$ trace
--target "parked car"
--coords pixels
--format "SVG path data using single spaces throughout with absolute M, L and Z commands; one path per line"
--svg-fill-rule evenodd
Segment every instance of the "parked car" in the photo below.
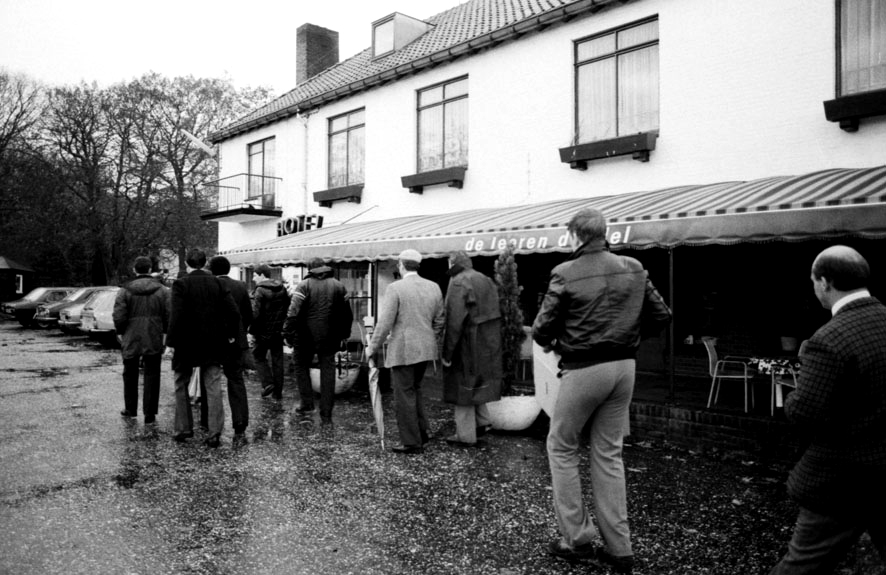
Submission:
M 40 327 L 46 329 L 58 325 L 60 314 L 63 309 L 79 302 L 85 302 L 91 294 L 99 290 L 105 289 L 109 286 L 98 286 L 96 287 L 86 287 L 80 288 L 69 294 L 63 299 L 53 303 L 45 303 L 38 306 L 34 318 L 34 322 Z
M 58 325 L 62 332 L 72 335 L 81 334 L 80 326 L 81 324 L 81 314 L 83 309 L 91 304 L 98 295 L 103 291 L 113 289 L 112 286 L 104 286 L 89 294 L 86 298 L 76 302 L 68 304 L 59 311 L 59 316 Z
M 80 331 L 86 333 L 89 337 L 107 345 L 115 346 L 118 344 L 112 316 L 114 304 L 119 287 L 113 287 L 98 292 L 83 309 L 81 313 L 81 320 Z
M 27 327 L 31 326 L 37 309 L 41 304 L 58 302 L 77 289 L 73 287 L 41 287 L 33 290 L 26 295 L 21 299 L 3 303 L 0 307 L 0 312 L 5 318 L 18 320 L 22 326 Z

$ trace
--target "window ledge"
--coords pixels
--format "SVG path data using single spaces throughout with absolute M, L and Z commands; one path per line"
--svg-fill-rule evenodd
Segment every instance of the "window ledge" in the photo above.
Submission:
M 462 188 L 467 168 L 463 166 L 430 171 L 401 177 L 402 186 L 409 189 L 410 193 L 415 193 L 422 194 L 425 186 L 440 184 L 445 184 L 458 189 Z
M 359 184 L 313 192 L 314 201 L 318 202 L 321 207 L 331 207 L 335 201 L 347 201 L 353 203 L 361 203 L 362 193 L 365 184 Z
M 588 161 L 624 155 L 632 154 L 633 159 L 643 162 L 649 161 L 650 152 L 654 150 L 658 135 L 658 131 L 653 131 L 605 140 L 581 144 L 559 149 L 561 162 L 568 163 L 572 169 L 586 170 Z
M 858 131 L 859 119 L 882 115 L 886 115 L 886 89 L 868 92 L 846 96 L 823 102 L 824 106 L 826 119 L 832 122 L 839 122 L 840 128 L 848 132 Z

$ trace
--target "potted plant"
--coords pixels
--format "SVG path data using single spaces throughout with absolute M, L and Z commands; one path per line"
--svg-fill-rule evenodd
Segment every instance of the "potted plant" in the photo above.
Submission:
M 495 281 L 498 286 L 501 315 L 501 336 L 503 371 L 502 398 L 498 401 L 487 404 L 494 429 L 504 430 L 519 430 L 528 428 L 536 419 L 541 409 L 534 396 L 523 394 L 514 386 L 521 356 L 521 347 L 528 334 L 523 325 L 523 316 L 519 301 L 522 288 L 518 283 L 516 263 L 512 246 L 507 246 L 499 256 L 495 264 Z

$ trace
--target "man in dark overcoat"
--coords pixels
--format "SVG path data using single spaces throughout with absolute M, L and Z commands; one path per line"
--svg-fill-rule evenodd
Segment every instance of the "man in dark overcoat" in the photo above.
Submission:
M 150 258 L 142 256 L 135 259 L 134 268 L 137 276 L 118 291 L 114 304 L 113 319 L 123 358 L 124 410 L 120 413 L 125 417 L 137 416 L 139 365 L 143 360 L 144 368 L 143 410 L 145 425 L 154 424 L 158 408 L 161 373 L 161 360 L 165 350 L 164 337 L 169 325 L 169 290 L 149 275 L 152 265 Z
M 343 283 L 333 277 L 333 271 L 321 258 L 313 258 L 308 265 L 308 276 L 296 286 L 283 328 L 284 337 L 293 350 L 295 373 L 302 404 L 296 410 L 302 415 L 314 410 L 314 397 L 309 372 L 313 357 L 317 355 L 320 374 L 320 409 L 321 423 L 330 424 L 334 402 L 335 378 L 335 355 L 341 346 L 341 342 L 350 337 L 353 315 L 348 299 L 347 290 Z
M 491 422 L 485 403 L 500 400 L 502 377 L 501 342 L 501 315 L 497 287 L 491 278 L 473 269 L 472 261 L 465 252 L 459 251 L 449 255 L 449 281 L 445 302 L 446 323 L 442 355 L 444 374 L 443 400 L 454 405 L 456 434 L 446 439 L 449 444 L 467 447 L 477 445 L 477 429 L 485 430 Z
M 801 346 L 799 357 L 801 365 L 796 388 L 785 400 L 785 413 L 788 419 L 799 427 L 809 444 L 788 477 L 788 495 L 801 506 L 786 556 L 770 572 L 774 575 L 832 573 L 863 532 L 868 532 L 884 563 L 886 559 L 886 388 L 886 307 L 867 290 L 870 273 L 868 262 L 855 250 L 845 246 L 832 246 L 819 253 L 812 266 L 811 279 L 815 294 L 824 308 L 831 310 L 832 318 Z
M 204 442 L 210 447 L 218 447 L 224 423 L 224 411 L 221 390 L 222 366 L 225 362 L 230 344 L 236 341 L 240 320 L 239 313 L 229 290 L 223 282 L 204 269 L 206 262 L 205 253 L 199 249 L 192 249 L 186 259 L 188 274 L 176 280 L 172 285 L 170 326 L 167 336 L 167 346 L 174 349 L 172 364 L 175 375 L 176 414 L 174 428 L 176 441 L 183 441 L 193 436 L 193 419 L 188 393 L 188 387 L 193 370 L 199 368 L 201 381 L 205 386 L 208 405 L 208 435 Z
M 242 438 L 249 422 L 249 411 L 244 376 L 244 371 L 247 361 L 249 346 L 246 332 L 252 322 L 252 305 L 246 284 L 228 276 L 231 267 L 228 259 L 223 256 L 213 256 L 209 262 L 209 269 L 229 290 L 238 308 L 240 318 L 237 339 L 229 345 L 223 369 L 227 382 L 228 397 L 235 439 Z M 201 401 L 201 421 L 207 421 L 207 404 Z

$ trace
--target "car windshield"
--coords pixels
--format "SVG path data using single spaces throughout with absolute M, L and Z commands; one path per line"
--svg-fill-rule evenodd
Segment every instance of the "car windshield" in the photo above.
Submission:
M 107 290 L 99 292 L 99 296 L 94 299 L 89 307 L 96 308 L 101 308 L 105 307 L 112 306 L 116 296 L 116 290 Z
M 90 288 L 81 288 L 69 294 L 64 298 L 63 298 L 62 302 L 70 302 L 79 300 L 82 297 L 88 292 Z
M 22 299 L 29 301 L 38 301 L 47 290 L 47 288 L 37 288 L 25 295 Z

